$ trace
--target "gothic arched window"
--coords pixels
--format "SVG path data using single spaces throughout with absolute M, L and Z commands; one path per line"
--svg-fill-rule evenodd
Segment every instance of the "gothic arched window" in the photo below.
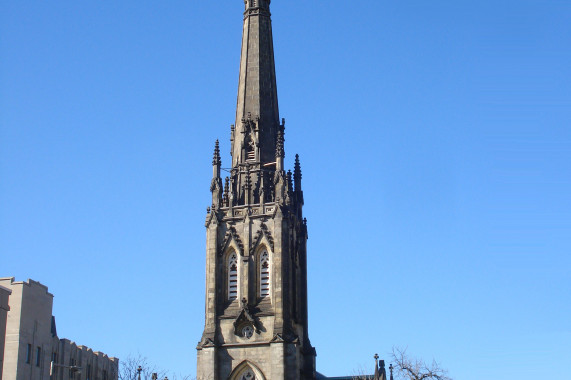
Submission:
M 270 295 L 270 262 L 269 253 L 265 250 L 260 253 L 260 266 L 259 264 L 260 272 L 260 297 L 264 298 Z
M 228 262 L 228 300 L 235 300 L 238 296 L 238 260 L 237 256 L 235 252 L 229 255 Z

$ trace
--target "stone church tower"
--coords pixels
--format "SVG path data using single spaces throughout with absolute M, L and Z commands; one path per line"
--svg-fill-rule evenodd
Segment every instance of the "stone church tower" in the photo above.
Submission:
M 204 332 L 198 346 L 198 380 L 244 379 L 248 380 L 315 379 L 315 353 L 308 336 L 307 273 L 306 245 L 307 235 L 306 221 L 302 216 L 303 197 L 299 159 L 296 154 L 293 172 L 284 170 L 284 120 L 279 118 L 270 11 L 270 0 L 245 0 L 245 7 L 236 118 L 236 123 L 231 128 L 231 148 L 232 164 L 227 178 L 221 179 L 221 163 L 218 140 L 214 149 L 213 176 L 211 183 L 212 203 L 206 218 L 207 239 L 206 248 L 206 300 Z

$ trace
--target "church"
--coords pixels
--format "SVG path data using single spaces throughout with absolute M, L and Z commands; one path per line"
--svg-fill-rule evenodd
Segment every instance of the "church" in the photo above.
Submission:
M 221 175 L 222 166 L 218 140 L 214 148 L 211 185 L 212 201 L 206 215 L 206 290 L 204 331 L 197 347 L 197 380 L 248 380 L 311 379 L 326 378 L 316 372 L 316 350 L 311 344 L 308 332 L 307 265 L 307 224 L 303 214 L 302 170 L 297 154 L 292 172 L 284 167 L 284 143 L 285 121 L 279 117 L 270 10 L 270 0 L 245 0 L 236 117 L 235 124 L 231 126 L 231 167 L 224 179 Z M 387 378 L 383 367 L 375 365 L 375 378 Z
M 316 379 L 315 348 L 311 345 L 308 333 L 306 222 L 303 216 L 303 199 L 301 167 L 297 155 L 293 171 L 284 168 L 284 141 L 285 121 L 279 118 L 270 11 L 270 0 L 246 0 L 245 6 L 236 116 L 236 122 L 231 127 L 231 168 L 226 178 L 221 178 L 221 163 L 218 141 L 214 149 L 213 174 L 211 184 L 212 202 L 206 218 L 206 299 L 204 332 L 197 347 L 198 355 L 197 378 L 201 380 L 212 379 Z

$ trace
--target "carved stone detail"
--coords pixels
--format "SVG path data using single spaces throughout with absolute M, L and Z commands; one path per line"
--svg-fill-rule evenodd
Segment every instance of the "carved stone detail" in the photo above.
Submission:
M 244 256 L 244 246 L 239 236 L 234 227 L 230 226 L 226 232 L 223 242 L 219 250 L 219 253 L 221 256 L 226 249 L 231 243 L 233 241 L 235 242 L 241 256 Z
M 250 252 L 251 256 L 253 254 L 260 243 L 263 237 L 267 237 L 266 238 L 270 244 L 270 247 L 273 253 L 274 249 L 274 241 L 268 228 L 265 223 L 261 223 L 260 228 L 256 233 L 252 241 L 253 243 L 250 248 Z

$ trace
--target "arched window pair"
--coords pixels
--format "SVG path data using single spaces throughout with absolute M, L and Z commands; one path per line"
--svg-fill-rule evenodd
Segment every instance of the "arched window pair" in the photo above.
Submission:
M 271 286 L 271 263 L 269 254 L 267 250 L 264 250 L 260 253 L 257 265 L 259 272 L 259 282 L 258 286 L 259 292 L 259 297 L 264 298 L 270 296 Z M 228 257 L 227 268 L 227 283 L 228 299 L 232 301 L 238 298 L 238 258 L 236 253 L 232 252 Z

